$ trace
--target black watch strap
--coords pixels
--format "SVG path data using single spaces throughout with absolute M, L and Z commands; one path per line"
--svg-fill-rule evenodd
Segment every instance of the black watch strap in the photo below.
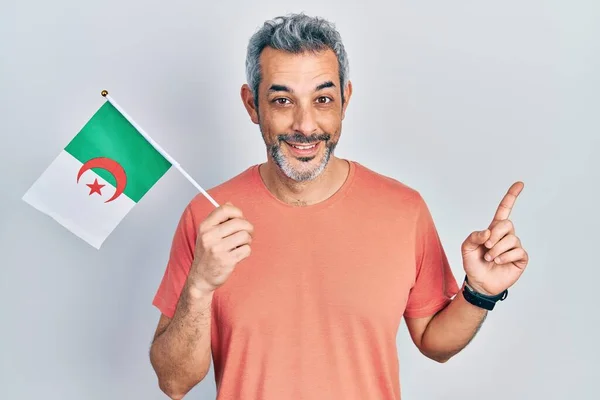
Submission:
M 499 294 L 494 296 L 490 296 L 479 293 L 474 290 L 469 286 L 468 281 L 465 275 L 465 283 L 464 287 L 462 291 L 464 298 L 470 303 L 481 308 L 488 310 L 493 310 L 495 305 L 497 301 L 502 301 L 506 298 L 508 294 L 508 290 L 504 290 L 503 292 Z

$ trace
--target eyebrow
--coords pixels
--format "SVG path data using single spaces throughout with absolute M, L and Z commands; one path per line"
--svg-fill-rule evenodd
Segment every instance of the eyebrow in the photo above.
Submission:
M 285 85 L 284 85 L 275 84 L 271 85 L 268 91 L 269 92 L 286 92 L 293 93 L 293 90 Z
M 268 92 L 272 93 L 273 92 L 283 92 L 294 93 L 293 89 L 292 89 L 287 86 L 279 84 L 272 84 L 268 90 Z M 335 87 L 335 84 L 331 81 L 327 81 L 316 86 L 315 91 L 318 91 L 326 88 Z
M 335 85 L 332 81 L 328 81 L 321 84 L 316 87 L 316 91 L 318 91 L 327 88 L 335 87 Z

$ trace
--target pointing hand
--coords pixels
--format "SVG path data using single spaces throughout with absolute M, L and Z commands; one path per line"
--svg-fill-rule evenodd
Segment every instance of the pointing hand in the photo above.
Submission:
M 499 205 L 492 221 L 487 229 L 473 232 L 462 244 L 462 252 L 463 264 L 470 286 L 479 293 L 490 295 L 496 295 L 511 287 L 520 277 L 528 263 L 528 254 L 522 246 L 520 240 L 515 234 L 514 226 L 509 217 L 517 198 L 525 185 L 521 182 L 516 182 L 511 186 Z

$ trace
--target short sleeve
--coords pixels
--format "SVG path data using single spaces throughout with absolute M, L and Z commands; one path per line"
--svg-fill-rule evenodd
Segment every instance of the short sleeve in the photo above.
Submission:
M 181 216 L 173 236 L 169 257 L 164 274 L 152 303 L 155 306 L 165 315 L 172 318 L 175 312 L 180 295 L 186 280 L 193 261 L 195 245 L 197 234 L 197 228 L 190 204 L 185 209 Z
M 419 195 L 415 226 L 415 247 L 416 277 L 415 282 L 409 294 L 404 316 L 410 318 L 427 317 L 433 315 L 445 307 L 458 292 L 459 288 L 453 274 L 429 209 L 424 200 Z

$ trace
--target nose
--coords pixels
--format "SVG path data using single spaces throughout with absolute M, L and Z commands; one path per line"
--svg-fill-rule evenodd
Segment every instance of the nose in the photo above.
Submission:
M 300 133 L 304 135 L 310 135 L 314 134 L 317 130 L 317 125 L 315 117 L 313 111 L 310 107 L 297 107 L 294 117 L 294 120 L 292 128 L 295 132 Z

